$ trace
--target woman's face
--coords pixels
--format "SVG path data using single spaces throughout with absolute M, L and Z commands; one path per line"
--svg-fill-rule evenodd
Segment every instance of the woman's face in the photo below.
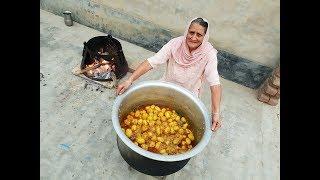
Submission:
M 200 46 L 203 41 L 205 34 L 205 28 L 199 24 L 197 23 L 192 23 L 189 28 L 186 39 L 186 41 L 190 51 L 192 51 L 196 49 L 196 48 Z

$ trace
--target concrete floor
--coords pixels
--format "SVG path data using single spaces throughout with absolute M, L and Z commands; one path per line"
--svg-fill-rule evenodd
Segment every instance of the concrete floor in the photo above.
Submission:
M 156 177 L 145 175 L 135 170 L 129 171 L 127 163 L 123 160 L 117 148 L 116 141 L 116 134 L 112 127 L 111 110 L 115 96 L 115 90 L 100 87 L 72 74 L 72 69 L 81 62 L 81 55 L 84 41 L 88 41 L 92 37 L 105 34 L 77 23 L 70 27 L 64 25 L 63 18 L 40 9 L 40 71 L 43 75 L 40 79 L 40 173 L 41 179 L 151 179 L 156 179 Z M 280 154 L 280 115 L 279 104 L 275 107 L 264 104 L 256 99 L 256 91 L 221 78 L 223 93 L 221 108 L 223 120 L 221 129 L 213 135 L 211 140 L 203 151 L 191 159 L 185 167 L 176 173 L 167 176 L 167 180 L 178 179 L 208 179 L 221 180 L 268 179 L 272 180 L 280 179 L 280 170 L 279 166 Z M 125 55 L 130 67 L 135 67 L 143 60 L 155 53 L 119 39 L 122 45 Z M 139 81 L 161 78 L 165 67 L 161 67 L 156 71 L 144 75 Z M 210 93 L 207 84 L 202 99 L 206 106 L 210 110 Z

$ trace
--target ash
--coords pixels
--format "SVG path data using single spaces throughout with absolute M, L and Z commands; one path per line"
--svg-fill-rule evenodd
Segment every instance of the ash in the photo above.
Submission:
M 104 92 L 104 87 L 101 86 L 103 85 L 101 85 L 87 81 L 86 83 L 85 81 L 84 88 L 85 89 L 87 89 L 91 91 L 97 91 Z

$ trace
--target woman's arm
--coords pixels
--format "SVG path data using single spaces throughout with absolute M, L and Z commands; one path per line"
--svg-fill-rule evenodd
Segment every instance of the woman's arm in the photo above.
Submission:
M 210 86 L 211 91 L 212 113 L 212 130 L 215 131 L 221 127 L 220 115 L 220 111 L 221 93 L 221 84 L 217 85 Z
M 159 65 L 164 63 L 168 60 L 170 56 L 172 40 L 171 40 L 166 44 L 153 56 L 149 58 L 140 64 L 138 67 L 128 79 L 122 83 L 118 85 L 116 92 L 118 94 L 116 95 L 121 94 L 127 89 L 128 89 L 131 84 L 142 75 L 149 71 L 150 69 L 155 68 Z
M 116 91 L 117 95 L 122 94 L 132 83 L 134 81 L 140 77 L 142 75 L 149 71 L 152 67 L 148 61 L 149 60 L 146 60 L 142 62 L 133 73 L 127 80 L 118 85 L 117 89 Z

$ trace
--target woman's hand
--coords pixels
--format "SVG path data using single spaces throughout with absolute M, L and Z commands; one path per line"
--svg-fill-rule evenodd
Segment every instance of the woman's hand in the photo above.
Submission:
M 212 131 L 216 132 L 214 131 L 218 130 L 221 126 L 221 124 L 220 115 L 218 114 L 213 114 L 212 117 L 212 129 L 211 127 Z
M 127 80 L 118 85 L 116 92 L 117 95 L 121 95 L 123 93 L 129 88 L 132 83 L 133 82 L 137 79 L 142 75 L 149 71 L 152 67 L 148 61 L 149 60 L 146 60 L 142 62 L 132 74 Z
M 117 86 L 117 90 L 116 91 L 117 95 L 121 95 L 123 93 L 129 88 L 132 83 L 132 81 L 128 79 L 129 80 L 127 80 L 123 82 Z

